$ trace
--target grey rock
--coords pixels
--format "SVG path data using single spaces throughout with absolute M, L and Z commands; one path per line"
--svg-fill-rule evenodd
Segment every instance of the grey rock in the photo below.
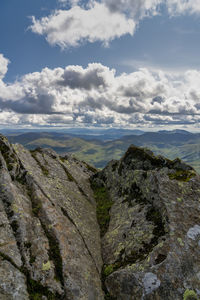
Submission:
M 160 281 L 155 274 L 154 274 L 150 272 L 148 273 L 146 273 L 143 280 L 144 290 L 144 291 L 146 295 L 150 294 L 160 286 Z
M 54 151 L 47 149 L 40 149 L 30 152 L 19 145 L 10 145 L 2 135 L 0 141 L 0 223 L 0 255 L 3 272 L 9 272 L 8 276 L 2 277 L 0 293 L 9 299 L 25 299 L 29 297 L 40 299 L 103 299 L 104 295 L 102 290 L 100 277 L 102 264 L 99 229 L 96 218 L 96 206 L 88 178 L 93 174 L 86 164 L 69 157 L 68 159 L 59 157 Z M 13 285 L 13 290 L 9 287 Z
M 104 283 L 108 294 L 115 299 L 157 300 L 182 300 L 187 290 L 197 295 L 200 284 L 199 278 L 200 266 L 199 246 L 200 210 L 199 204 L 200 198 L 200 179 L 193 169 L 179 160 L 171 161 L 162 157 L 156 157 L 150 152 L 132 145 L 120 160 L 110 162 L 105 169 L 93 176 L 93 181 L 107 188 L 113 204 L 109 212 L 110 216 L 110 221 L 105 234 L 102 239 L 102 252 L 104 264 Z
M 39 148 L 33 151 L 29 151 L 20 145 L 10 145 L 5 137 L 0 136 L 0 299 L 13 300 L 39 299 L 48 300 L 101 300 L 105 299 L 130 300 L 188 300 L 192 297 L 198 300 L 200 281 L 200 177 L 193 169 L 178 159 L 171 161 L 160 156 L 156 157 L 149 150 L 131 146 L 119 161 L 111 161 L 104 170 L 98 171 L 70 155 L 61 157 L 52 150 Z
M 4 300 L 28 300 L 29 298 L 26 285 L 26 279 L 24 275 L 9 262 L 5 260 L 0 260 L 0 299 Z
M 188 238 L 189 238 L 193 240 L 194 240 L 199 236 L 200 238 L 200 227 L 199 225 L 195 225 L 195 226 L 189 229 L 187 233 Z

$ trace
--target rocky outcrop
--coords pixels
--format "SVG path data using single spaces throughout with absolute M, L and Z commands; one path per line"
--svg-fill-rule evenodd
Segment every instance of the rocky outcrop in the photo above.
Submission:
M 19 145 L 11 146 L 5 138 L 1 135 L 0 140 L 0 249 L 0 299 L 14 299 L 18 300 L 33 299 L 65 299 L 69 300 L 76 299 L 104 299 L 100 277 L 102 264 L 100 244 L 99 228 L 96 219 L 96 207 L 88 179 L 92 173 L 91 168 L 85 164 L 70 157 L 60 158 L 54 151 L 41 149 L 30 152 Z
M 162 157 L 155 157 L 151 151 L 131 146 L 121 160 L 110 162 L 106 168 L 93 176 L 93 184 L 96 194 L 104 189 L 110 194 L 109 225 L 102 221 L 102 226 L 104 233 L 102 239 L 102 252 L 104 264 L 103 271 L 104 286 L 108 299 L 122 299 L 126 300 L 139 299 L 182 300 L 199 299 L 200 293 L 200 180 L 192 168 L 183 163 L 178 159 L 171 161 Z
M 19 145 L 10 145 L 5 137 L 0 136 L 0 299 L 5 300 L 47 299 L 86 300 L 116 299 L 137 300 L 173 300 L 200 299 L 200 179 L 193 169 L 177 159 L 173 161 L 160 157 L 155 157 L 151 151 L 131 146 L 120 161 L 111 161 L 104 170 L 98 172 L 90 166 L 70 156 L 61 157 L 51 150 L 39 148 L 30 152 Z

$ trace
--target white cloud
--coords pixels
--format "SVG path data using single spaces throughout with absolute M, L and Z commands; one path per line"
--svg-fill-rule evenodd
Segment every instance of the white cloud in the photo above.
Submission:
M 134 20 L 138 20 L 148 16 L 156 15 L 157 14 L 159 9 L 159 5 L 164 1 L 162 0 L 103 0 L 104 4 L 108 6 L 110 10 L 114 12 L 118 11 L 119 12 L 123 12 L 134 18 Z
M 0 79 L 3 79 L 4 76 L 7 72 L 8 68 L 9 60 L 5 58 L 1 53 L 0 56 Z
M 151 16 L 156 15 L 159 11 L 160 5 L 165 5 L 168 9 L 170 15 L 189 14 L 199 14 L 200 12 L 200 1 L 198 0 L 103 0 L 103 1 L 111 10 L 112 11 L 116 11 L 125 12 L 132 16 L 135 19 L 141 19 L 147 16 Z
M 36 20 L 35 17 L 32 17 L 32 24 L 30 28 L 33 32 L 45 36 L 48 42 L 52 45 L 58 45 L 62 48 L 73 46 L 77 46 L 84 41 L 92 42 L 100 41 L 107 45 L 112 40 L 125 34 L 129 34 L 133 35 L 136 25 L 134 21 L 128 18 L 123 14 L 119 12 L 111 13 L 107 6 L 101 3 L 94 2 L 90 8 L 86 9 L 79 6 L 74 6 L 68 10 L 58 10 L 49 16 L 48 17 L 44 17 L 40 20 Z
M 114 80 L 115 70 L 109 70 L 109 68 L 97 63 L 91 63 L 93 64 L 89 64 L 87 69 L 83 69 L 81 66 L 68 66 L 65 70 L 59 81 L 58 79 L 58 83 L 63 86 L 67 86 L 73 89 L 77 88 L 81 89 L 90 90 L 93 88 L 104 88 L 104 87 L 112 84 Z
M 200 0 L 98 0 L 88 0 L 85 5 L 81 5 L 82 1 L 76 0 L 58 0 L 62 4 L 66 4 L 71 7 L 68 9 L 57 10 L 50 15 L 39 19 L 32 17 L 32 24 L 29 28 L 35 33 L 44 36 L 50 45 L 58 45 L 62 48 L 75 47 L 86 41 L 92 43 L 98 41 L 102 42 L 106 46 L 114 39 L 127 34 L 133 35 L 136 27 L 143 18 L 157 15 L 160 11 L 160 7 L 165 5 L 168 10 L 170 16 L 173 16 L 185 14 L 200 14 Z
M 59 2 L 59 3 L 63 4 L 67 4 L 73 6 L 78 4 L 81 0 L 58 0 Z
M 198 0 L 167 0 L 167 4 L 170 16 L 171 15 L 175 15 L 190 14 L 199 14 L 200 12 L 200 1 Z
M 63 126 L 67 124 L 84 125 L 126 126 L 137 125 L 143 126 L 174 125 L 190 124 L 188 125 L 198 126 L 200 119 L 200 89 L 199 85 L 200 77 L 200 71 L 195 70 L 191 70 L 181 74 L 172 74 L 159 71 L 151 71 L 143 68 L 129 74 L 125 73 L 117 76 L 114 70 L 97 63 L 92 63 L 86 68 L 79 66 L 67 66 L 65 69 L 61 68 L 50 69 L 45 67 L 41 72 L 36 72 L 28 74 L 12 84 L 6 84 L 3 80 L 3 76 L 0 80 L 0 125 L 43 126 Z M 6 69 L 1 73 L 5 75 Z

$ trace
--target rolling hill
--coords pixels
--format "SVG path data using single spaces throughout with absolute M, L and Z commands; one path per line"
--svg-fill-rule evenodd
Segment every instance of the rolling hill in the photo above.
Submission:
M 144 132 L 146 133 L 139 132 L 135 134 L 128 135 L 129 131 L 126 131 L 126 135 L 123 135 L 123 132 L 115 132 L 113 128 L 112 130 L 106 132 L 106 131 L 96 134 L 95 131 L 85 133 L 82 131 L 77 133 L 71 132 L 30 132 L 10 134 L 8 136 L 9 141 L 13 143 L 19 143 L 30 149 L 34 149 L 38 147 L 45 147 L 54 149 L 58 154 L 72 153 L 76 155 L 78 159 L 84 160 L 98 168 L 103 168 L 107 162 L 113 159 L 119 159 L 129 146 L 133 144 L 137 146 L 146 147 L 150 149 L 157 155 L 163 155 L 171 159 L 178 157 L 191 165 L 200 173 L 200 133 L 192 133 L 182 130 L 151 132 Z M 119 135 L 119 139 L 115 137 Z

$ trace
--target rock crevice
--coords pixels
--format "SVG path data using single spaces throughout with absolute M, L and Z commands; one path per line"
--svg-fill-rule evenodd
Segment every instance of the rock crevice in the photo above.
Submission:
M 200 179 L 193 169 L 178 159 L 171 161 L 162 157 L 157 157 L 149 150 L 131 146 L 119 161 L 111 161 L 103 170 L 98 171 L 86 164 L 70 156 L 61 157 L 50 149 L 37 149 L 30 152 L 19 145 L 10 145 L 5 137 L 0 136 L 0 299 L 17 300 L 61 299 L 72 300 L 101 300 L 105 299 L 130 300 L 162 300 L 200 298 L 200 260 L 199 256 L 200 238 Z
M 71 158 L 70 161 L 60 162 L 58 155 L 50 150 L 44 150 L 34 151 L 34 155 L 19 145 L 11 146 L 2 135 L 0 145 L 2 150 L 0 176 L 0 183 L 1 189 L 0 200 L 4 214 L 5 221 L 10 229 L 9 236 L 7 231 L 0 232 L 0 267 L 5 265 L 5 260 L 17 270 L 13 274 L 13 289 L 7 289 L 8 283 L 6 278 L 0 284 L 0 298 L 4 296 L 8 299 L 94 299 L 104 299 L 99 273 L 102 264 L 99 231 L 95 215 L 95 203 L 89 202 L 90 196 L 92 200 L 88 177 L 92 174 L 84 165 Z M 77 176 L 79 180 L 71 181 L 61 166 L 66 163 L 70 165 L 65 168 L 72 168 L 74 173 L 71 177 Z M 23 280 L 19 286 L 16 277 L 20 271 Z M 12 248 L 1 243 L 3 239 L 8 240 L 8 245 L 12 243 Z M 86 187 L 85 194 L 80 191 L 81 184 Z M 12 165 L 9 159 L 12 153 Z

